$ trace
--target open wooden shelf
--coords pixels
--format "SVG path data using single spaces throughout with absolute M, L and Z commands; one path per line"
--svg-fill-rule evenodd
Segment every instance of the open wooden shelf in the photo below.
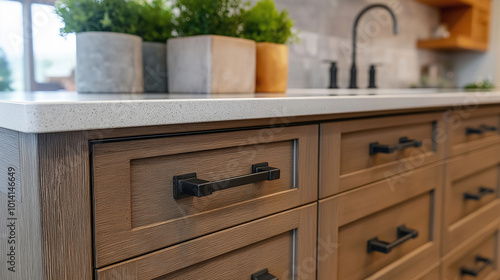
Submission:
M 490 18 L 491 0 L 415 0 L 415 1 L 427 4 L 435 7 L 439 7 L 440 11 L 441 23 L 448 27 L 450 34 L 450 38 L 419 40 L 417 46 L 423 49 L 446 50 L 466 50 L 486 52 L 488 49 L 490 22 Z
M 437 7 L 442 8 L 450 7 L 467 6 L 473 6 L 485 8 L 489 8 L 490 2 L 489 4 L 489 0 L 414 0 L 428 5 Z
M 417 47 L 421 49 L 447 50 L 464 50 L 481 51 L 483 52 L 488 50 L 488 42 L 482 42 L 473 40 L 464 36 L 459 36 L 455 37 L 440 39 L 418 40 Z

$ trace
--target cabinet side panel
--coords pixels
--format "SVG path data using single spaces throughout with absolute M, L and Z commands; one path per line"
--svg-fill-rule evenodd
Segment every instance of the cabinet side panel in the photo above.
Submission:
M 87 137 L 84 132 L 41 134 L 38 138 L 40 172 L 43 243 L 45 266 L 45 275 L 47 280 L 72 279 L 92 279 L 92 242 L 91 219 L 91 203 L 89 165 L 89 147 Z
M 27 279 L 40 280 L 44 279 L 43 268 L 40 214 L 40 200 L 37 153 L 37 139 L 35 134 L 24 134 L 0 128 L 0 183 L 2 191 L 0 193 L 0 246 L 2 253 L 0 257 L 0 279 L 22 280 Z

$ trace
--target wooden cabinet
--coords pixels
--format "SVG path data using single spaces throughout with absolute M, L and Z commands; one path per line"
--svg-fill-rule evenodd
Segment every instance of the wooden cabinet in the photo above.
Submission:
M 440 279 L 440 264 L 439 262 L 433 266 L 431 266 L 428 270 L 424 272 L 422 276 L 419 276 L 413 280 L 436 280 Z
M 93 146 L 95 222 L 95 238 L 97 267 L 101 267 L 239 224 L 312 202 L 317 201 L 318 125 L 282 128 L 278 131 L 269 129 L 216 133 L 101 143 Z M 174 182 L 178 176 L 194 173 L 197 179 L 209 182 L 218 182 L 208 194 L 202 193 L 202 197 L 182 194 L 174 195 L 180 186 Z M 271 167 L 279 169 L 279 179 L 268 180 L 267 174 L 259 182 L 248 184 L 239 182 L 255 173 L 251 166 L 265 162 Z
M 442 279 L 481 279 L 496 280 L 500 278 L 499 268 L 500 264 L 499 260 L 500 242 L 499 221 L 497 220 L 484 229 L 478 230 L 474 236 L 470 240 L 455 247 L 454 251 L 443 258 Z
M 329 252 L 320 246 L 318 257 L 319 280 L 394 279 L 413 279 L 426 269 L 439 261 L 439 246 L 440 242 L 442 166 L 432 165 L 427 167 L 404 174 L 399 178 L 389 178 L 373 184 L 320 201 L 319 212 L 319 241 L 325 243 L 332 242 L 339 245 Z
M 500 209 L 500 144 L 495 146 L 457 157 L 447 162 L 444 211 L 444 225 L 443 248 L 444 254 L 448 253 L 474 234 L 499 217 Z
M 114 265 L 97 270 L 97 280 L 143 280 L 151 279 L 172 280 L 176 279 L 181 280 L 194 279 L 198 280 L 221 279 L 252 279 L 251 275 L 267 269 L 269 274 L 284 280 L 303 280 L 316 278 L 316 227 L 317 203 L 309 205 L 251 222 L 183 243 Z
M 418 47 L 426 49 L 440 49 L 451 50 L 456 49 L 480 51 L 487 51 L 489 39 L 490 21 L 490 0 L 415 0 L 440 8 L 441 16 L 441 22 L 448 27 L 450 34 L 450 38 L 427 39 L 418 41 Z
M 19 146 L 7 149 L 11 155 L 20 154 L 23 201 L 18 204 L 24 227 L 18 254 L 21 268 L 30 267 L 13 278 L 0 269 L 0 279 L 38 280 L 80 279 L 85 280 L 214 279 L 247 280 L 259 272 L 270 278 L 304 280 L 340 280 L 375 279 L 429 280 L 474 279 L 460 271 L 467 269 L 478 272 L 477 279 L 499 280 L 500 174 L 500 106 L 486 106 L 469 110 L 434 110 L 357 114 L 350 120 L 324 116 L 313 120 L 299 117 L 281 127 L 271 126 L 260 127 L 262 121 L 225 124 L 211 124 L 208 129 L 200 125 L 157 128 L 152 133 L 150 128 L 136 128 L 124 131 L 57 133 L 37 135 L 19 134 Z
M 451 111 L 447 120 L 447 129 L 450 140 L 448 147 L 448 156 L 455 156 L 467 152 L 498 143 L 500 143 L 500 107 L 494 107 L 478 108 L 474 105 L 469 108 L 461 108 Z
M 321 171 L 320 197 L 326 197 L 382 179 L 400 174 L 404 172 L 442 159 L 444 155 L 444 142 L 440 138 L 444 132 L 443 113 L 435 114 L 417 114 L 375 118 L 328 123 L 322 123 L 321 128 L 321 161 L 320 165 Z

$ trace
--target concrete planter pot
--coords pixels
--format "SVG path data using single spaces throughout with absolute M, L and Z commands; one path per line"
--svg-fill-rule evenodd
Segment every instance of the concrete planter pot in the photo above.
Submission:
M 208 36 L 197 36 L 178 38 L 168 40 L 167 45 L 168 87 L 170 92 L 181 93 L 255 93 L 256 63 L 256 43 L 250 40 L 221 36 L 206 35 Z
M 143 92 L 143 74 L 142 51 L 142 40 L 139 36 L 109 32 L 84 32 L 77 34 L 77 56 L 76 79 L 76 87 L 78 92 L 98 93 L 101 92 L 112 93 L 116 92 L 129 93 L 136 93 Z
M 288 46 L 283 44 L 265 43 L 257 43 L 257 60 L 256 83 L 256 92 L 263 93 L 267 92 L 270 93 L 284 93 L 287 89 L 288 77 L 289 53 Z
M 167 80 L 168 79 L 167 72 L 166 43 L 148 42 L 143 42 L 143 63 L 144 67 L 143 71 L 144 83 L 144 92 L 151 93 L 164 93 L 168 91 Z

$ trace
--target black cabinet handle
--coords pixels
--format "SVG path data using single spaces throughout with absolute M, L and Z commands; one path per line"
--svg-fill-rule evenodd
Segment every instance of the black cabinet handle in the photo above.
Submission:
M 493 264 L 493 262 L 491 259 L 480 256 L 476 256 L 475 262 L 483 263 L 483 264 L 480 268 L 476 269 L 476 270 L 465 267 L 462 267 L 460 270 L 461 275 L 467 275 L 471 276 L 476 277 L 488 266 Z
M 268 163 L 260 163 L 252 166 L 252 173 L 250 174 L 211 182 L 197 178 L 196 173 L 193 173 L 175 176 L 173 178 L 173 184 L 174 198 L 177 199 L 188 196 L 202 197 L 210 195 L 216 191 L 222 190 L 263 181 L 270 181 L 280 179 L 280 169 L 268 166 Z
M 253 274 L 252 273 L 251 280 L 280 280 L 275 276 L 273 275 L 268 272 L 268 269 L 263 269 L 265 270 L 262 270 Z
M 464 200 L 474 200 L 478 201 L 482 199 L 486 195 L 495 193 L 495 190 L 491 188 L 484 187 L 480 187 L 479 190 L 480 191 L 476 194 L 465 193 L 464 196 Z
M 411 239 L 418 238 L 418 231 L 409 229 L 404 225 L 397 227 L 397 235 L 398 239 L 391 243 L 380 241 L 377 237 L 368 241 L 367 252 L 370 253 L 375 251 L 387 254 L 391 252 L 393 248 L 394 248 L 402 244 Z
M 380 145 L 379 142 L 374 142 L 369 144 L 369 151 L 370 155 L 374 155 L 378 153 L 383 153 L 388 154 L 392 153 L 396 151 L 400 151 L 411 147 L 420 147 L 422 146 L 422 142 L 417 140 L 411 140 L 407 138 L 409 137 L 401 137 L 399 140 L 399 144 L 391 146 L 387 145 Z
M 466 135 L 477 134 L 481 135 L 485 133 L 486 132 L 496 131 L 498 130 L 497 127 L 485 125 L 482 125 L 478 128 L 469 128 L 471 127 L 466 128 Z

